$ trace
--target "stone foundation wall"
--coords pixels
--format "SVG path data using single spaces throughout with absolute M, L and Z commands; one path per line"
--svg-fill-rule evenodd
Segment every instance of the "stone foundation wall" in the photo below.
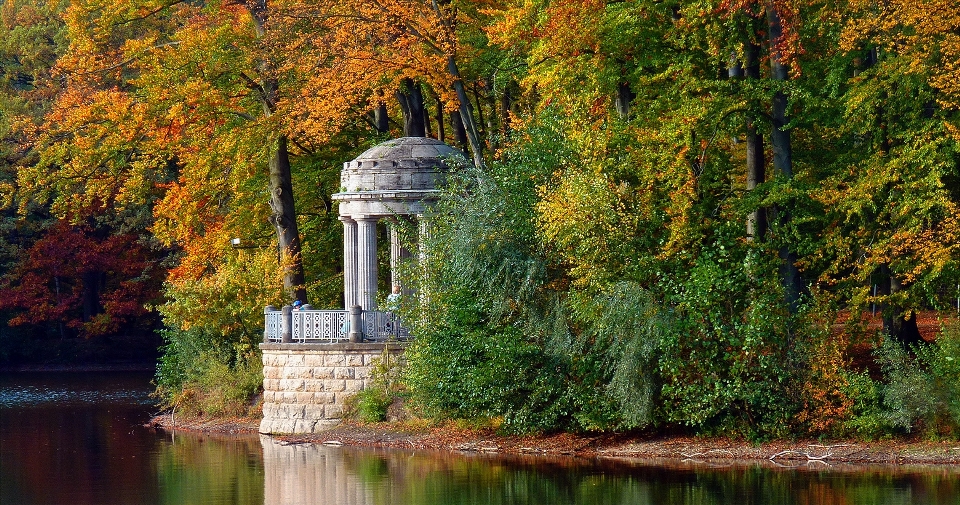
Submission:
M 298 433 L 314 433 L 338 424 L 343 416 L 346 399 L 370 385 L 372 368 L 382 359 L 385 351 L 390 353 L 391 359 L 403 356 L 404 344 L 391 343 L 291 344 L 265 343 L 260 345 L 263 357 L 264 392 L 263 403 L 263 417 L 259 431 L 265 434 Z

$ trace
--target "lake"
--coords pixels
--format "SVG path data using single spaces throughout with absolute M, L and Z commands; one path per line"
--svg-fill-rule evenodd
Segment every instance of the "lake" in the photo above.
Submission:
M 235 505 L 328 504 L 346 505 L 507 504 L 823 504 L 960 504 L 960 467 L 831 466 L 821 463 L 781 469 L 762 465 L 532 457 L 506 457 L 484 454 L 456 454 L 406 450 L 382 450 L 285 443 L 266 436 L 220 436 L 159 432 L 143 426 L 155 411 L 149 374 L 135 373 L 0 373 L 0 505 L 103 505 L 122 504 Z

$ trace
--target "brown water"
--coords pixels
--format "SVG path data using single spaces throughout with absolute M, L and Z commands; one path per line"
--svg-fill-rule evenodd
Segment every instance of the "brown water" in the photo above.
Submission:
M 0 505 L 158 504 L 241 505 L 334 504 L 338 505 L 517 504 L 850 504 L 960 504 L 960 469 L 951 467 L 830 467 L 820 464 L 793 469 L 768 468 L 757 465 L 721 466 L 699 462 L 587 461 L 570 458 L 501 457 L 486 455 L 452 455 L 419 451 L 358 449 L 308 444 L 285 444 L 269 437 L 218 437 L 162 433 L 141 426 L 153 412 L 148 374 L 88 373 L 80 374 L 0 374 Z

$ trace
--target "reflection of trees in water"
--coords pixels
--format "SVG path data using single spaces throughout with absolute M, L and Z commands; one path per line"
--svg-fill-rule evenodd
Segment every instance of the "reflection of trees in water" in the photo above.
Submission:
M 778 469 L 760 465 L 712 465 L 701 462 L 686 463 L 599 461 L 570 458 L 524 457 L 336 447 L 310 444 L 285 444 L 269 437 L 262 437 L 265 462 L 265 505 L 335 503 L 339 505 L 556 504 L 709 504 L 814 503 L 825 505 L 855 503 L 910 503 L 955 504 L 960 496 L 960 468 L 921 471 L 875 467 L 855 467 L 836 471 L 822 468 Z
M 169 443 L 159 444 L 154 458 L 161 504 L 176 504 L 199 503 L 214 505 L 260 505 L 264 503 L 263 486 L 263 463 L 259 441 L 254 437 L 209 436 L 175 433 Z

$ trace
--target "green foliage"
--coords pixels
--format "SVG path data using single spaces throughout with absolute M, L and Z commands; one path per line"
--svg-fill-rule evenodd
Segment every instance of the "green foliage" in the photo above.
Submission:
M 262 388 L 262 363 L 258 352 L 248 344 L 230 343 L 195 328 L 190 330 L 165 330 L 164 335 L 166 343 L 156 373 L 157 393 L 164 406 L 188 415 L 231 416 L 253 415 L 258 405 L 251 405 L 251 400 Z
M 874 439 L 889 435 L 893 430 L 883 406 L 882 384 L 877 383 L 867 373 L 855 373 L 848 376 L 848 385 L 844 389 L 845 394 L 854 401 L 851 411 L 851 416 L 844 424 L 844 428 L 865 439 Z
M 360 391 L 348 400 L 346 408 L 349 414 L 361 421 L 370 423 L 383 421 L 387 419 L 388 409 L 397 397 L 409 397 L 400 380 L 404 370 L 405 358 L 393 356 L 389 348 L 385 348 L 380 358 L 376 360 L 371 372 L 370 383 L 366 388 Z
M 461 293 L 444 301 L 449 304 L 447 317 L 433 328 L 418 328 L 417 339 L 406 353 L 409 366 L 403 380 L 411 390 L 412 398 L 428 415 L 453 418 L 504 417 L 504 429 L 516 431 L 546 430 L 556 428 L 568 421 L 566 400 L 563 396 L 563 363 L 546 355 L 516 327 L 492 324 L 478 308 L 475 300 L 469 294 Z
M 719 236 L 702 250 L 691 266 L 687 276 L 666 280 L 670 287 L 671 313 L 662 328 L 659 370 L 663 378 L 664 411 L 667 419 L 708 431 L 737 432 L 751 437 L 783 434 L 787 421 L 796 411 L 796 392 L 789 389 L 795 382 L 795 357 L 792 352 L 797 336 L 790 331 L 790 317 L 786 311 L 778 280 L 773 274 L 776 267 L 737 241 L 735 235 Z
M 878 351 L 884 370 L 886 381 L 882 390 L 886 419 L 891 427 L 908 432 L 918 431 L 930 437 L 947 436 L 955 437 L 960 429 L 960 366 L 957 362 L 960 357 L 960 332 L 955 324 L 943 331 L 937 341 L 917 347 L 913 356 L 896 343 L 886 340 Z
M 381 422 L 386 420 L 388 408 L 393 401 L 393 397 L 384 389 L 376 387 L 371 387 L 358 392 L 352 400 L 353 406 L 353 414 L 359 421 L 370 423 Z

